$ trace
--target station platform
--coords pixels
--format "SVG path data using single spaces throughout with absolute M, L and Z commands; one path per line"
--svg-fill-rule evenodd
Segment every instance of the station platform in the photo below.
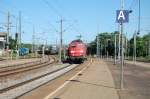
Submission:
M 94 59 L 90 65 L 84 70 L 80 71 L 80 72 L 77 76 L 72 79 L 67 80 L 65 83 L 53 92 L 48 95 L 44 98 L 42 99 L 119 99 L 119 97 L 117 93 L 117 89 L 115 87 L 113 79 L 111 73 L 108 68 L 106 64 L 103 60 L 98 59 Z

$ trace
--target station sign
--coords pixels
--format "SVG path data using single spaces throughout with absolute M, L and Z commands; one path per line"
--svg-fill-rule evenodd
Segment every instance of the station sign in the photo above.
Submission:
M 119 23 L 128 23 L 129 21 L 129 12 L 130 14 L 129 10 L 117 10 L 116 13 L 116 22 Z

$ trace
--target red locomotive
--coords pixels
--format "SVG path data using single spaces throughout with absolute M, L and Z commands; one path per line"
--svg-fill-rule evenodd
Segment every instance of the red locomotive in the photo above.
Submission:
M 71 62 L 80 62 L 81 63 L 85 60 L 87 52 L 87 48 L 85 44 L 84 44 L 82 40 L 78 39 L 79 40 L 75 40 L 70 43 L 68 49 L 68 60 Z

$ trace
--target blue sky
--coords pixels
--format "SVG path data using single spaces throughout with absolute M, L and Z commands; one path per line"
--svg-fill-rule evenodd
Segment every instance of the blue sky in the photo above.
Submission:
M 95 35 L 96 36 L 98 31 L 101 32 L 112 32 L 118 30 L 118 26 L 115 22 L 116 14 L 116 9 L 117 11 L 120 7 L 120 0 L 0 0 L 0 23 L 5 23 L 6 22 L 7 12 L 10 11 L 11 15 L 13 15 L 11 18 L 12 25 L 15 26 L 16 24 L 16 19 L 14 18 L 18 17 L 18 14 L 20 10 L 22 13 L 22 31 L 24 32 L 22 36 L 23 40 L 23 42 L 27 43 L 32 42 L 33 26 L 35 27 L 36 37 L 40 43 L 44 42 L 46 38 L 49 44 L 50 44 L 54 43 L 59 40 L 60 23 L 58 22 L 62 16 L 63 20 L 63 29 L 65 30 L 63 34 L 63 38 L 65 43 L 69 43 L 72 40 L 76 39 L 76 36 L 81 34 L 83 36 L 83 40 L 89 42 L 95 39 Z M 124 33 L 128 33 L 128 37 L 131 38 L 133 34 L 134 31 L 137 30 L 138 8 L 138 0 L 125 0 L 125 9 L 133 9 L 133 13 L 130 14 L 130 18 L 129 23 L 125 24 L 124 27 Z M 147 33 L 146 31 L 149 30 L 150 32 L 150 10 L 149 3 L 150 5 L 150 0 L 141 0 L 141 34 L 139 35 L 143 35 Z M 16 29 L 17 28 L 13 27 L 11 29 L 11 35 L 14 36 Z M 4 29 L 0 31 L 6 31 L 5 27 Z M 1 28 L 4 25 L 0 24 Z

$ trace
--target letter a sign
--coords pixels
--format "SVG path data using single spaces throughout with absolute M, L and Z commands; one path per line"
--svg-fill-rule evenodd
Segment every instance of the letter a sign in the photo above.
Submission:
M 116 22 L 119 23 L 128 23 L 129 21 L 129 11 L 127 10 L 117 10 Z

